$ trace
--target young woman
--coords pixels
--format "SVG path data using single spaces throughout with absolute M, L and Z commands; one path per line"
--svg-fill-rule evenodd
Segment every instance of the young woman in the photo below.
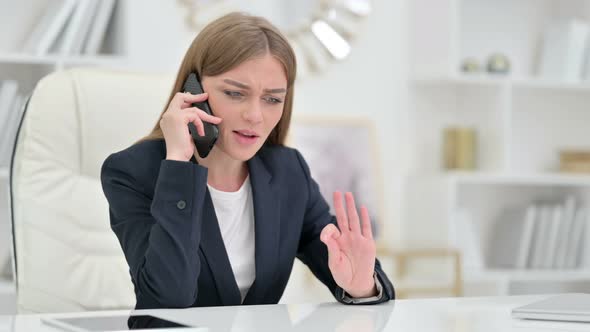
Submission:
M 334 193 L 336 216 L 332 216 L 302 156 L 296 150 L 283 146 L 291 118 L 296 65 L 294 53 L 284 36 L 265 19 L 233 12 L 212 22 L 198 34 L 184 57 L 166 108 L 150 134 L 129 148 L 109 156 L 103 164 L 101 177 L 104 192 L 109 202 L 111 225 L 119 240 L 128 262 L 137 300 L 136 308 L 180 307 L 278 303 L 289 279 L 295 257 L 300 258 L 341 303 L 381 303 L 394 298 L 394 289 L 376 259 L 376 251 L 367 210 L 363 207 L 358 216 L 352 194 Z M 187 126 L 191 121 L 203 135 L 203 121 L 219 127 L 219 138 L 208 156 L 202 159 L 198 154 Z M 200 75 L 205 93 L 197 95 L 182 92 L 183 83 L 192 71 Z M 213 116 L 191 105 L 206 100 L 210 103 Z

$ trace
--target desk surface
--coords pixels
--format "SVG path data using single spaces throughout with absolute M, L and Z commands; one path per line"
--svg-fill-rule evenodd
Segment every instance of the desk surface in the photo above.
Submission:
M 507 331 L 531 332 L 546 331 L 590 331 L 590 324 L 579 323 L 531 321 L 512 319 L 510 313 L 512 308 L 550 297 L 551 295 L 526 296 L 401 300 L 394 301 L 387 304 L 374 306 L 348 306 L 335 303 L 250 306 L 149 310 L 135 311 L 134 314 L 145 313 L 187 324 L 208 327 L 210 331 L 303 331 L 307 332 L 320 331 L 434 331 L 488 331 L 492 332 Z M 72 314 L 37 314 L 29 315 L 0 316 L 0 332 L 43 331 L 59 331 L 42 323 L 39 318 L 46 317 L 72 316 Z M 75 316 L 90 316 L 116 314 L 129 314 L 131 311 L 103 311 L 97 312 L 76 313 Z

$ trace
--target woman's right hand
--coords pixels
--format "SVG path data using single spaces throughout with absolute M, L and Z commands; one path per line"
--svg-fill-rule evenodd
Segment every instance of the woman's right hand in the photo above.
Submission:
M 206 101 L 208 97 L 207 93 L 196 95 L 178 92 L 171 101 L 167 109 L 161 117 L 160 124 L 165 140 L 167 153 L 166 158 L 168 160 L 187 161 L 191 159 L 194 153 L 195 146 L 188 128 L 188 123 L 192 122 L 195 126 L 199 135 L 204 136 L 204 130 L 203 121 L 218 125 L 223 119 L 211 115 L 197 108 L 192 106 L 193 103 Z

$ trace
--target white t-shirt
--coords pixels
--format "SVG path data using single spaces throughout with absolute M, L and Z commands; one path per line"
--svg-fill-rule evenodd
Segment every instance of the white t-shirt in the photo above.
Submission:
M 254 213 L 252 192 L 249 175 L 237 192 L 226 192 L 218 190 L 208 185 L 208 187 L 212 200 L 227 253 L 241 295 L 242 303 L 255 278 L 255 234 Z

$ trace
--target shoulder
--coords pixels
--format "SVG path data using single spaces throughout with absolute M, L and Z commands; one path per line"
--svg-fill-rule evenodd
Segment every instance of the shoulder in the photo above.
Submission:
M 158 174 L 160 165 L 166 154 L 164 140 L 147 140 L 135 144 L 123 150 L 114 153 L 108 156 L 103 163 L 101 170 L 101 177 L 111 174 L 129 175 L 137 179 L 145 178 L 150 179 Z

